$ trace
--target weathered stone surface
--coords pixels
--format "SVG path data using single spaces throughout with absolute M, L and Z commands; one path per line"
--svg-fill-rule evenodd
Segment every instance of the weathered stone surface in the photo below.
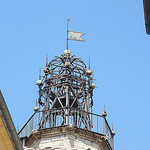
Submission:
M 49 138 L 43 138 L 38 140 L 33 147 L 34 148 L 31 148 L 33 150 L 62 150 L 62 149 L 67 150 L 101 150 L 98 144 L 92 144 L 92 142 L 84 139 L 77 136 L 71 135 L 63 135 L 61 136 L 57 136 Z M 31 149 L 30 148 L 26 148 L 23 150 L 29 150 Z
M 32 135 L 30 137 L 26 144 L 27 147 L 23 149 L 26 150 L 67 150 L 109 150 L 109 149 L 106 143 L 106 140 L 102 140 L 102 138 L 104 135 L 99 134 L 89 131 L 73 127 L 72 128 L 68 127 L 62 127 L 58 128 L 44 130 L 40 130 Z

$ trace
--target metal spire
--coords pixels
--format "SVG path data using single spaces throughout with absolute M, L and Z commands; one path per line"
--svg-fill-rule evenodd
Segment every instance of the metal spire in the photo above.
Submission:
M 89 70 L 90 68 L 90 55 L 89 57 Z
M 39 73 L 39 80 L 41 80 L 41 68 L 40 66 Z
M 46 56 L 46 68 L 48 65 L 48 53 Z
M 104 112 L 106 112 L 106 108 L 104 103 Z
M 36 107 L 38 105 L 37 100 L 36 98 Z
M 69 21 L 71 19 L 67 19 L 67 44 L 66 49 L 68 49 L 68 33 Z

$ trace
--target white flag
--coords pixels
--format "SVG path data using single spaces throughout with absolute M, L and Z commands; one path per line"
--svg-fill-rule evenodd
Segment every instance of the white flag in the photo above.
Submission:
M 84 41 L 85 43 L 85 41 L 81 36 L 86 34 L 84 33 L 71 31 L 68 31 L 68 40 L 73 40 L 80 41 Z

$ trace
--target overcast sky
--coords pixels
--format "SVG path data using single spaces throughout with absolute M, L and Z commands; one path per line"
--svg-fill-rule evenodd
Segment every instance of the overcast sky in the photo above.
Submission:
M 26 122 L 33 113 L 33 108 L 38 97 L 38 89 L 35 84 L 38 79 L 40 66 L 42 70 L 45 66 L 46 55 L 48 54 L 49 62 L 54 56 L 62 54 L 66 47 L 66 29 L 67 19 L 70 18 L 69 29 L 73 31 L 85 32 L 84 38 L 86 42 L 69 41 L 69 48 L 73 54 L 82 58 L 87 65 L 89 56 L 91 57 L 91 68 L 94 72 L 95 83 L 97 88 L 94 91 L 94 112 L 98 114 L 102 114 L 104 103 L 108 114 L 107 118 L 110 125 L 114 124 L 114 129 L 116 133 L 115 138 L 115 150 L 135 150 L 148 149 L 150 141 L 149 135 L 150 135 L 150 74 L 150 37 L 145 32 L 143 5 L 142 1 L 138 0 L 81 0 L 71 1 L 73 0 L 1 0 L 0 3 L 0 88 L 3 94 L 13 119 L 15 125 L 19 124 L 20 129 Z

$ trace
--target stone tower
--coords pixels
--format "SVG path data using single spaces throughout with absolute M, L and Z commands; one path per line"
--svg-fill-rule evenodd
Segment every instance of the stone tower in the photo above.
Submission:
M 81 58 L 76 57 L 75 55 L 71 55 L 71 51 L 67 49 L 59 56 L 55 56 L 49 63 L 47 57 L 46 62 L 46 66 L 43 71 L 44 71 L 44 75 L 41 76 L 41 70 L 40 72 L 39 79 L 37 82 L 39 89 L 39 97 L 36 105 L 34 108 L 35 113 L 31 117 L 24 126 L 19 132 L 19 136 L 23 144 L 25 150 L 33 149 L 38 150 L 103 150 L 114 150 L 114 143 L 113 139 L 115 132 L 110 127 L 106 119 L 107 114 L 104 107 L 102 115 L 95 114 L 92 112 L 93 102 L 93 92 L 95 85 L 93 82 L 93 72 L 90 68 L 90 59 L 88 68 Z

